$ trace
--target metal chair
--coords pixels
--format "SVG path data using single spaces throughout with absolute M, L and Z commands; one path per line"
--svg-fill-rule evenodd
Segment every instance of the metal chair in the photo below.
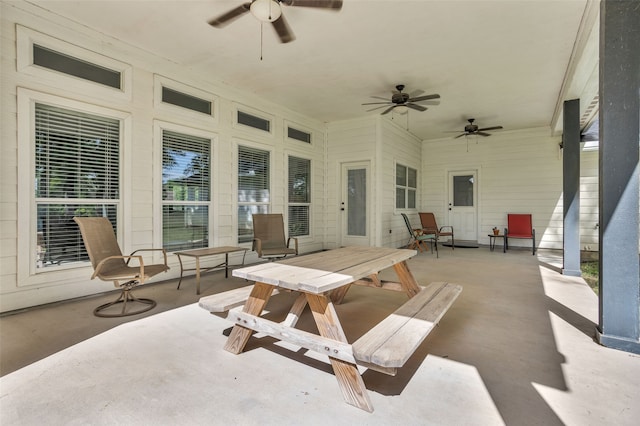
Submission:
M 508 226 L 504 232 L 505 237 L 504 238 L 505 250 L 509 248 L 508 242 L 509 238 L 524 239 L 532 239 L 532 253 L 534 256 L 536 251 L 535 234 L 535 230 L 532 226 L 532 214 L 507 214 L 508 218 Z
M 165 249 L 148 249 L 136 250 L 128 256 L 123 256 L 118 244 L 112 224 L 106 217 L 74 217 L 74 220 L 79 226 L 85 246 L 94 270 L 91 279 L 98 278 L 104 281 L 113 281 L 114 286 L 121 289 L 120 295 L 115 301 L 101 305 L 94 310 L 94 315 L 101 317 L 120 317 L 138 314 L 148 311 L 156 306 L 156 302 L 150 299 L 136 298 L 132 293 L 132 289 L 155 275 L 169 270 Z M 145 265 L 142 256 L 134 254 L 141 251 L 161 251 L 164 257 L 164 264 Z M 137 259 L 137 266 L 128 266 L 131 259 Z M 121 305 L 120 310 L 109 309 Z
M 438 227 L 434 214 L 430 212 L 425 212 L 423 213 L 419 213 L 420 218 L 422 227 L 425 233 L 432 233 L 436 235 L 436 248 L 440 237 L 451 236 L 451 246 L 453 251 L 455 244 L 454 230 L 452 226 L 446 226 Z
M 405 222 L 405 224 L 409 232 L 410 238 L 407 243 L 407 247 L 415 249 L 416 248 L 422 253 L 422 249 L 421 245 L 424 245 L 425 250 L 430 250 L 426 245 L 426 241 L 429 241 L 431 246 L 431 251 L 433 255 L 434 242 L 436 242 L 436 234 L 428 234 L 424 233 L 423 229 L 419 228 L 413 228 L 406 214 L 402 213 L 401 214 Z M 437 258 L 439 258 L 438 248 L 436 243 L 436 250 Z
M 283 258 L 289 255 L 298 255 L 298 242 L 297 238 L 285 238 L 284 223 L 282 214 L 252 214 L 253 224 L 253 245 L 252 250 L 256 251 L 259 258 L 264 258 L 271 261 L 279 258 Z M 294 248 L 289 247 L 292 239 L 294 243 Z

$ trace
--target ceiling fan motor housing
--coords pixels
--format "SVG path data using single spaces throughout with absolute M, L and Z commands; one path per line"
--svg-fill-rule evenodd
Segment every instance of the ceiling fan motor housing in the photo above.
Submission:
M 397 93 L 392 95 L 392 102 L 396 104 L 403 104 L 407 102 L 409 98 L 409 94 L 405 93 Z

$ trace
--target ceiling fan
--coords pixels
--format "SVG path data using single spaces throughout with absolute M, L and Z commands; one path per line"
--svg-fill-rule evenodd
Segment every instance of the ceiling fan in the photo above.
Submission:
M 371 111 L 388 106 L 381 114 L 382 115 L 386 114 L 397 108 L 399 110 L 403 110 L 404 113 L 410 108 L 419 111 L 424 111 L 428 108 L 416 103 L 440 98 L 440 94 L 435 94 L 412 97 L 410 94 L 403 92 L 405 86 L 401 84 L 396 86 L 397 90 L 392 92 L 391 100 L 388 100 L 384 102 L 363 103 L 362 105 L 383 105 L 369 110 Z M 383 99 L 385 98 L 373 97 L 379 99 Z
M 253 0 L 237 7 L 219 16 L 208 21 L 209 25 L 220 29 L 246 13 L 251 12 L 259 21 L 264 22 L 271 23 L 282 43 L 287 43 L 296 39 L 286 20 L 282 11 L 282 6 L 321 8 L 330 10 L 339 11 L 342 7 L 342 0 Z
M 486 131 L 502 129 L 502 126 L 494 126 L 483 128 L 478 128 L 478 126 L 474 124 L 475 119 L 472 118 L 468 119 L 469 124 L 465 125 L 463 132 L 454 138 L 459 138 L 463 136 L 478 135 L 486 137 L 492 135 L 486 132 Z

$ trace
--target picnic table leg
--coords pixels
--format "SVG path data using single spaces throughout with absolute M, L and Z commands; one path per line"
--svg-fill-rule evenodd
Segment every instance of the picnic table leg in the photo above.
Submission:
M 406 261 L 402 261 L 393 265 L 394 268 L 398 276 L 403 288 L 407 294 L 410 298 L 416 295 L 421 290 L 418 284 L 413 275 L 410 271 Z
M 330 294 L 330 298 L 333 303 L 338 305 L 342 303 L 345 296 L 351 285 L 352 284 L 347 284 L 347 285 L 334 289 Z
M 307 300 L 304 293 L 299 293 L 295 301 L 286 318 L 281 324 L 291 327 L 295 327 L 304 309 L 307 304 Z
M 373 412 L 373 407 L 363 380 L 355 364 L 329 357 L 334 373 L 336 377 L 344 399 L 347 403 L 369 412 Z M 306 296 L 319 332 L 321 336 L 342 342 L 348 342 L 339 321 L 333 305 L 325 295 L 308 294 L 307 292 Z
M 265 284 L 260 282 L 256 282 L 249 297 L 246 302 L 242 311 L 255 316 L 260 316 L 272 293 L 275 286 Z M 241 353 L 246 345 L 252 333 L 251 329 L 243 327 L 239 325 L 235 325 L 230 334 L 224 347 L 224 349 L 232 353 L 237 354 Z

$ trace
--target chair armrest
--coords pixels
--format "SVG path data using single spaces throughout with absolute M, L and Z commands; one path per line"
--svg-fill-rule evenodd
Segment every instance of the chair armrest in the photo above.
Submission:
M 295 254 L 298 255 L 298 239 L 295 237 L 289 237 L 287 240 L 287 248 L 290 248 L 290 241 L 293 240 L 294 242 L 295 250 Z
M 110 256 L 105 258 L 96 265 L 94 272 L 91 277 L 92 280 L 99 275 L 106 262 L 116 259 L 126 259 L 126 263 L 128 264 L 131 258 L 137 258 L 139 263 L 141 277 L 144 277 L 144 264 L 142 256 L 126 256 Z
M 262 257 L 262 248 L 261 239 L 257 238 L 253 238 L 252 249 L 252 250 L 257 252 L 258 256 L 258 257 Z
M 140 249 L 136 250 L 129 255 L 134 257 L 135 253 L 143 251 L 161 251 L 163 255 L 164 261 L 164 265 L 167 266 L 168 266 L 167 259 L 166 249 L 162 248 L 152 248 L 148 249 Z M 129 260 L 127 260 L 127 265 L 129 262 Z
M 454 232 L 452 226 L 444 226 L 440 227 L 439 233 L 440 232 L 442 232 L 445 228 L 449 228 L 452 233 Z

